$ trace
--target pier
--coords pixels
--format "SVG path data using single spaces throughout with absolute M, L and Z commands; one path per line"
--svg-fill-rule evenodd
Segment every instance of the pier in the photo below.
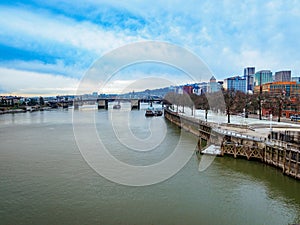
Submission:
M 250 135 L 256 132 L 251 127 L 243 125 L 224 125 L 222 126 L 211 122 L 207 122 L 191 117 L 181 115 L 168 109 L 165 109 L 165 118 L 182 129 L 193 134 L 198 138 L 197 151 L 198 154 L 202 153 L 211 146 L 215 148 L 220 148 L 220 152 L 216 151 L 219 156 L 231 156 L 235 158 L 244 158 L 248 160 L 255 160 L 275 167 L 282 170 L 282 173 L 300 180 L 300 131 L 287 131 L 283 132 L 279 131 L 274 131 L 270 133 L 266 130 L 270 134 L 266 136 L 260 135 Z

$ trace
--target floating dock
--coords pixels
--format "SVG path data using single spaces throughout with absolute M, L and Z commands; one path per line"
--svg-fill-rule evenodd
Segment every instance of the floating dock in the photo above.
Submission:
M 215 156 L 221 155 L 221 150 L 220 146 L 212 145 L 209 146 L 200 152 L 201 154 L 212 155 L 217 155 Z

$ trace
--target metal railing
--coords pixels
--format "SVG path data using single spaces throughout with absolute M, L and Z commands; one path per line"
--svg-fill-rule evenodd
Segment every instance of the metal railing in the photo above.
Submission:
M 218 133 L 226 135 L 235 137 L 240 138 L 242 138 L 255 141 L 261 142 L 266 141 L 266 138 L 261 137 L 257 137 L 249 135 L 241 134 L 236 132 L 225 130 L 224 130 L 217 128 L 213 128 L 213 132 L 214 131 Z

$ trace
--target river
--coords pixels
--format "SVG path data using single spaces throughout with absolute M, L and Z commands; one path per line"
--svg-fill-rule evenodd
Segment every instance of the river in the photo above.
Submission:
M 59 110 L 25 113 L 0 115 L 0 224 L 244 224 L 268 224 L 272 225 L 300 223 L 300 182 L 284 175 L 277 169 L 257 162 L 227 157 L 217 157 L 209 167 L 203 172 L 198 171 L 199 160 L 194 153 L 187 164 L 172 177 L 162 182 L 146 186 L 126 186 L 111 181 L 99 175 L 86 163 L 77 146 L 74 136 L 72 122 L 72 110 Z M 127 163 L 139 165 L 151 164 L 167 157 L 171 152 L 181 133 L 178 127 L 171 124 L 162 117 L 152 118 L 144 118 L 144 110 L 128 112 L 132 133 L 141 137 L 149 136 L 149 124 L 156 120 L 166 128 L 165 139 L 155 150 L 148 153 L 130 152 L 110 138 L 112 130 L 108 128 L 109 118 L 111 110 L 100 110 L 95 113 L 95 123 L 100 136 L 105 136 L 104 141 L 111 146 L 110 151 L 116 158 Z M 196 139 L 191 135 L 184 133 L 182 135 L 186 144 L 186 151 L 193 151 L 190 146 L 196 146 Z M 83 116 L 91 110 L 79 110 L 77 113 Z

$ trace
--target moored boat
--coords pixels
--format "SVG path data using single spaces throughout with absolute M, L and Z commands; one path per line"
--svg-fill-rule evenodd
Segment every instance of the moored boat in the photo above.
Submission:
M 115 104 L 117 105 L 113 105 L 113 109 L 120 109 L 121 107 L 121 105 L 119 104 Z
M 155 116 L 162 116 L 163 113 L 162 110 L 155 110 L 154 114 L 155 112 Z
M 155 112 L 153 110 L 147 109 L 145 113 L 145 115 L 146 117 L 155 116 Z

